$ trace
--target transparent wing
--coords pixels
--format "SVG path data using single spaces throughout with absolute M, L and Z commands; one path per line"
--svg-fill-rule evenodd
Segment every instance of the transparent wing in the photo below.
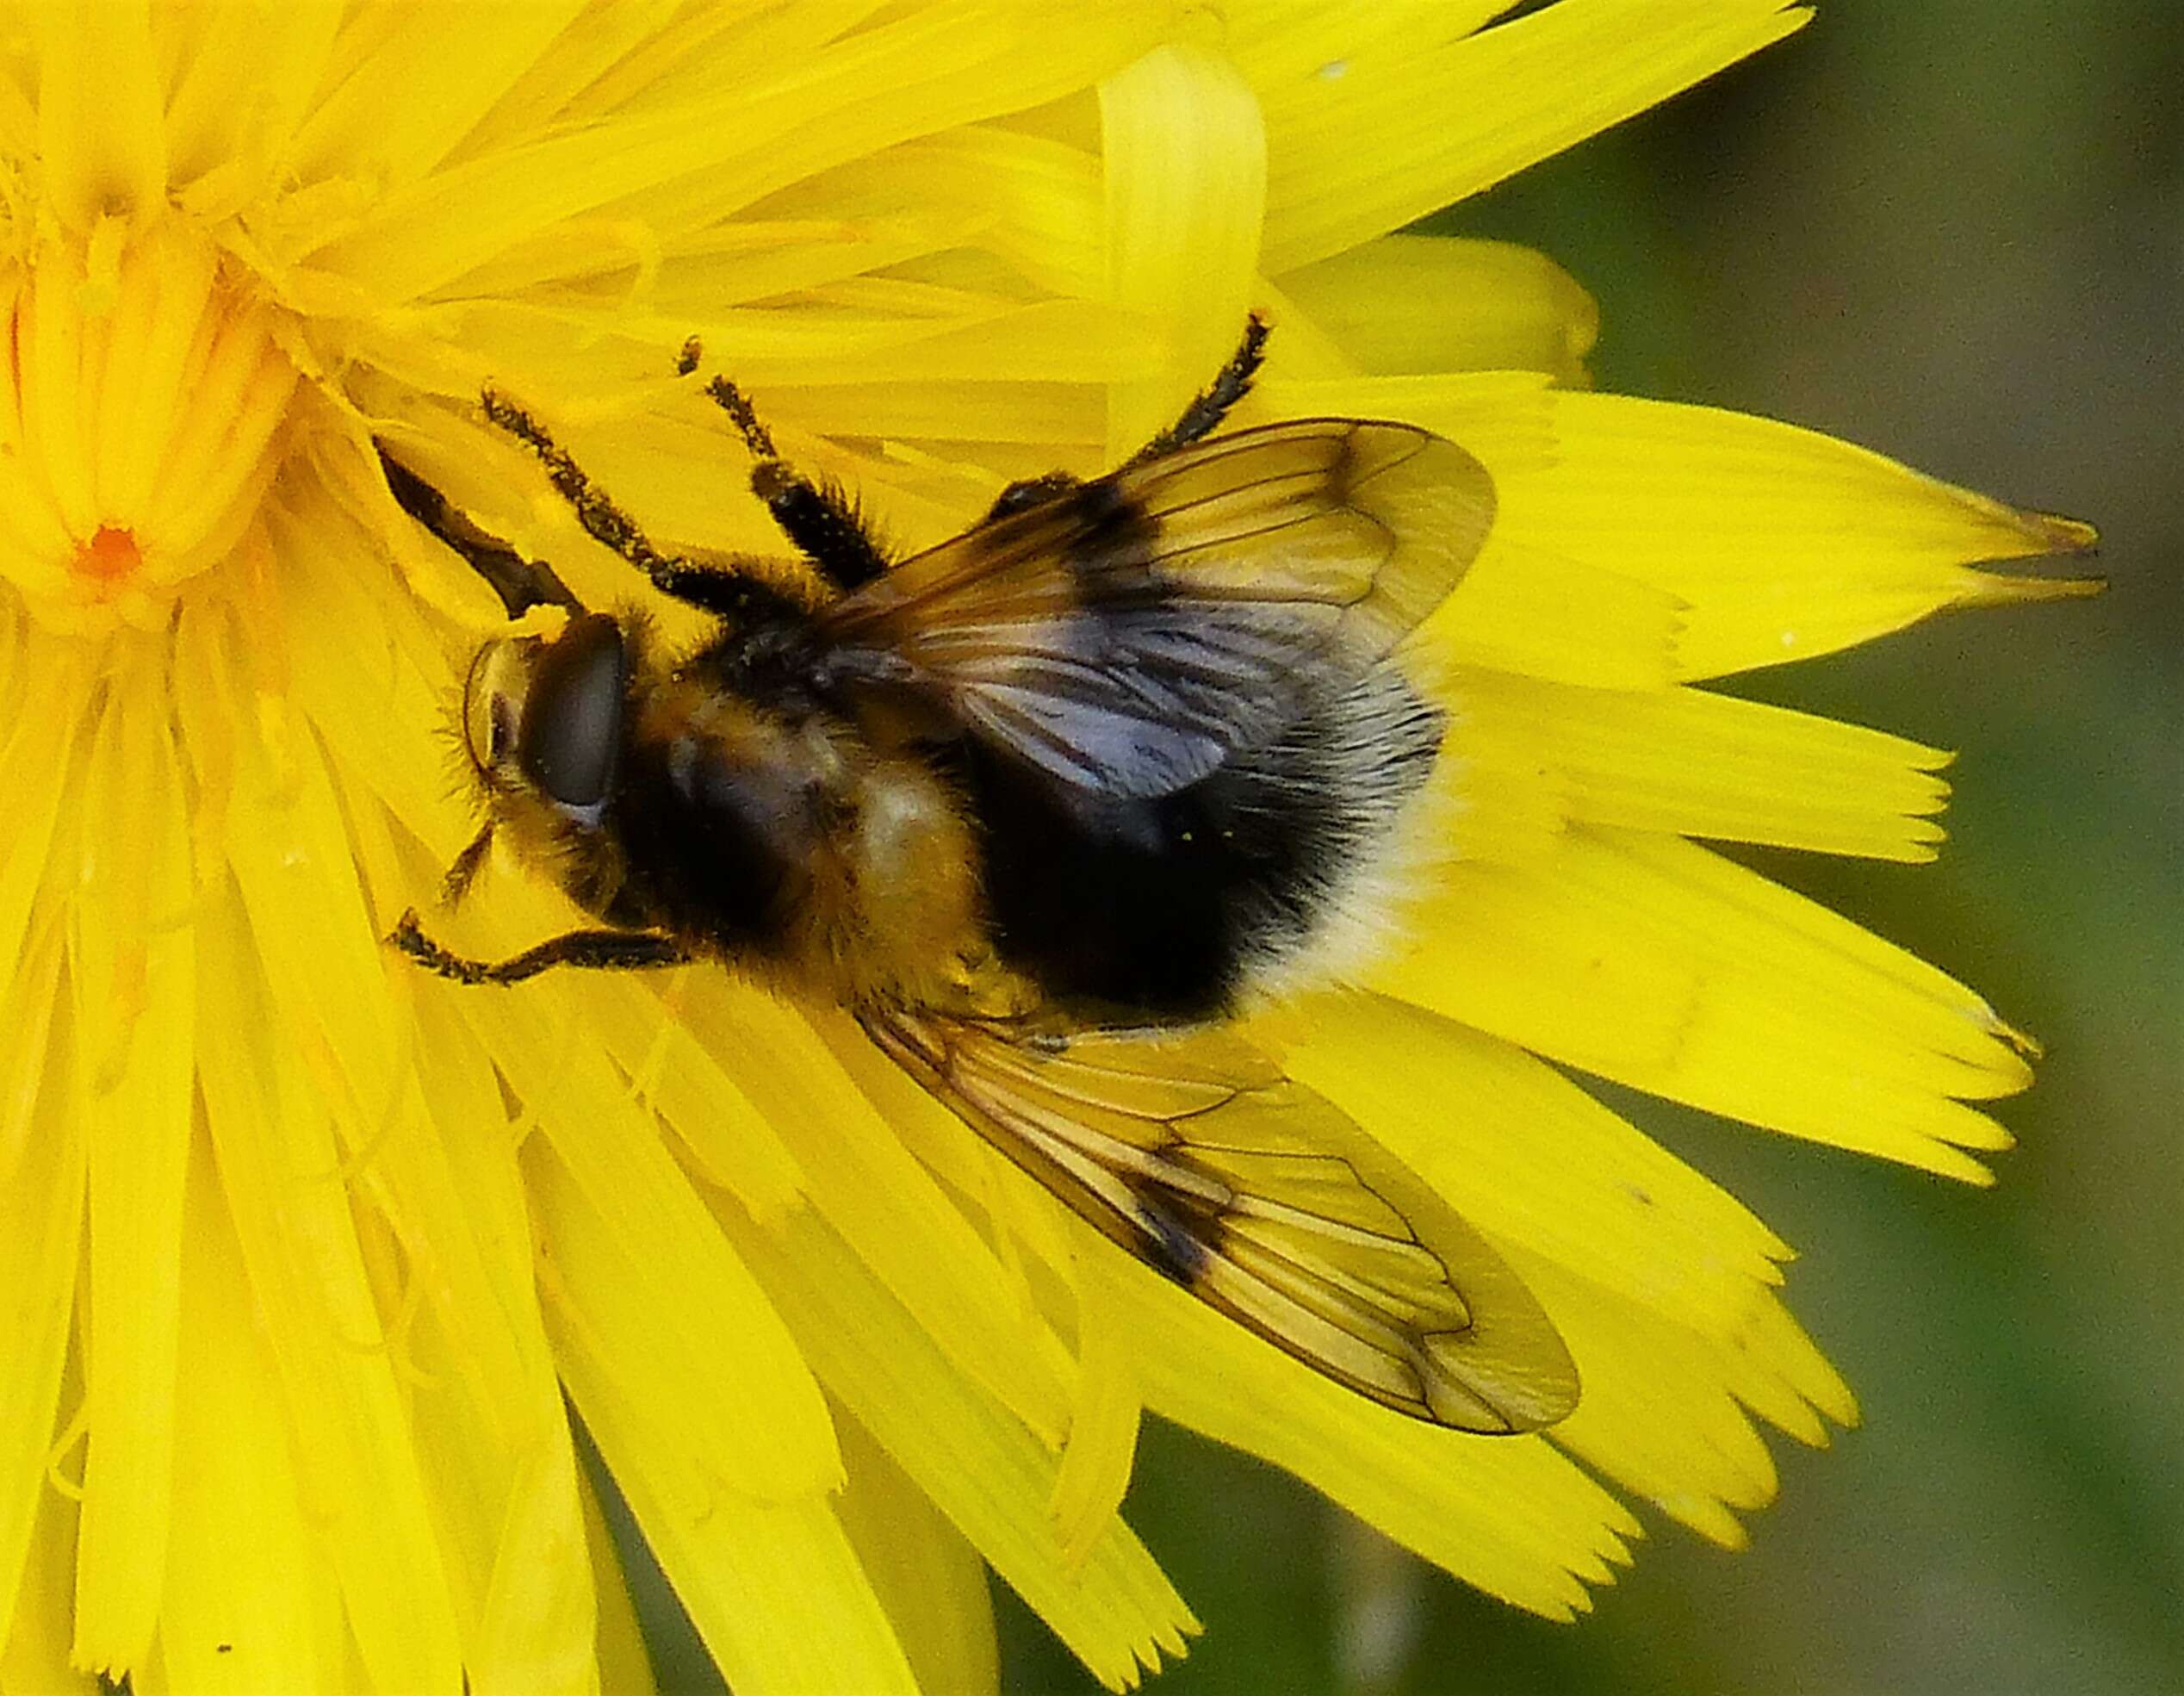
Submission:
M 1196 1030 L 1151 1038 L 1095 1032 L 1064 1039 L 1013 1040 L 992 1026 L 892 1010 L 866 1011 L 862 1022 L 877 1043 L 924 1086 L 1107 1236 L 1212 1306 L 1330 1378 L 1412 1417 L 1478 1432 L 1536 1430 L 1565 1417 L 1578 1401 L 1577 1371 L 1552 1323 L 1505 1261 L 1474 1232 L 1330 1103 L 1286 1078 L 1266 1057 L 1224 1030 Z
M 1477 460 L 1454 444 L 1410 426 L 1349 419 L 1287 422 L 1214 439 L 1073 488 L 912 558 L 821 615 L 821 631 L 846 676 L 871 686 L 909 690 L 940 705 L 949 717 L 1061 781 L 1090 791 L 1141 798 L 1170 793 L 1211 774 L 1231 752 L 1262 744 L 1299 716 L 1305 676 L 1324 687 L 1370 669 L 1452 590 L 1479 551 L 1495 511 L 1492 479 Z

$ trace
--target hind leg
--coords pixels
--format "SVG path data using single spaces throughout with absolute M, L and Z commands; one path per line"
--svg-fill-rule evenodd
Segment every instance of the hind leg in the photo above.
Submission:
M 1205 437 L 1219 426 L 1236 403 L 1246 394 L 1263 361 L 1271 326 L 1256 311 L 1249 315 L 1244 333 L 1236 351 L 1212 383 L 1192 400 L 1175 423 L 1161 432 L 1124 463 L 1126 468 L 1157 459 Z M 1068 472 L 1056 471 L 1008 485 L 980 522 L 988 523 L 1035 507 L 1083 485 L 1083 481 Z

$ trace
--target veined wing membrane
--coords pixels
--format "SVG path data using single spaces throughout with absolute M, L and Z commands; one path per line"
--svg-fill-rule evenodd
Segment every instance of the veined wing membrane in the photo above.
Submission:
M 1461 448 L 1412 426 L 1350 419 L 1311 419 L 1219 437 L 1069 490 L 911 558 L 820 616 L 822 631 L 852 686 L 907 689 L 939 702 L 953 719 L 1063 782 L 1093 792 L 1142 798 L 1170 793 L 1210 775 L 1233 751 L 1263 745 L 1299 717 L 1306 675 L 1323 689 L 1364 674 L 1455 587 L 1481 547 L 1495 512 L 1492 483 L 1483 465 Z
M 1500 1433 L 1536 1429 L 1565 1417 L 1578 1400 L 1577 1372 L 1550 1320 L 1500 1257 L 1424 1184 L 1389 1157 L 1333 1104 L 1287 1078 L 1264 1056 L 1230 1034 L 1211 1028 L 1153 1038 L 1095 1032 L 1064 1039 L 1017 1041 L 996 1027 L 901 1010 L 868 1010 L 860 1017 L 877 1044 L 929 1090 L 1107 1236 L 1214 1308 L 1330 1378 L 1414 1418 L 1474 1432 Z

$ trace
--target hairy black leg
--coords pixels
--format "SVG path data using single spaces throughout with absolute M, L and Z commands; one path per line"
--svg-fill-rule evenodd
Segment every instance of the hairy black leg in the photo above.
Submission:
M 494 824 L 488 821 L 451 862 L 442 881 L 441 904 L 451 910 L 459 904 L 469 891 L 491 848 L 494 833 Z
M 467 985 L 510 985 L 560 966 L 597 970 L 655 969 L 687 963 L 690 957 L 673 937 L 653 933 L 593 929 L 571 931 L 494 963 L 456 955 L 425 935 L 414 909 L 406 911 L 385 941 L 425 969 Z
M 548 565 L 528 559 L 456 512 L 440 492 L 396 460 L 380 444 L 380 459 L 390 491 L 401 508 L 461 557 L 496 592 L 512 618 L 536 605 L 555 604 L 581 611 L 580 604 Z
M 799 610 L 771 586 L 733 569 L 661 553 L 644 535 L 640 526 L 593 481 L 535 418 L 490 388 L 481 394 L 487 419 L 523 443 L 537 457 L 551 481 L 590 535 L 643 572 L 661 593 L 738 624 L 794 618 Z
M 1176 424 L 1163 431 L 1125 463 L 1133 466 L 1161 457 L 1207 435 L 1247 392 L 1262 362 L 1270 327 L 1256 312 L 1250 316 L 1238 348 L 1209 387 L 1193 399 Z M 988 523 L 1033 508 L 1082 486 L 1083 479 L 1059 470 L 1008 483 L 980 522 Z
M 1256 311 L 1249 315 L 1244 335 L 1236 351 L 1213 382 L 1188 405 L 1175 425 L 1159 433 L 1126 463 L 1134 465 L 1156 459 L 1197 440 L 1213 430 L 1233 406 L 1244 397 L 1262 363 L 1271 326 Z
M 872 536 L 853 500 L 839 488 L 803 476 L 784 461 L 747 396 L 726 376 L 716 376 L 705 385 L 705 392 L 733 421 L 758 463 L 751 473 L 751 487 L 784 533 L 831 583 L 847 593 L 884 575 L 890 562 L 886 552 Z

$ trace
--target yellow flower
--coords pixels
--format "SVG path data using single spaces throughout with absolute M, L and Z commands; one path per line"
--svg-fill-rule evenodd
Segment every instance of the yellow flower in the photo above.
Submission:
M 1117 1513 L 1142 1407 L 1272 1459 L 1458 1576 L 1525 1607 L 1566 1618 L 1626 1555 L 1634 1496 L 1726 1544 L 1775 1485 L 1754 1417 L 1812 1443 L 1854 1405 L 1777 1298 L 1784 1244 L 1548 1064 L 1974 1181 L 2005 1134 L 1973 1104 L 2024 1087 L 2023 1043 L 1969 990 L 1691 839 L 1920 860 L 1934 852 L 1942 754 L 1690 685 L 1867 639 L 1937 610 L 2075 591 L 1975 568 L 2090 538 L 1780 424 L 1573 390 L 1593 325 L 1583 293 L 1530 253 L 1389 233 L 1798 28 L 1779 0 L 1565 0 L 1497 26 L 1498 0 L 943 4 L 127 5 L 9 5 L 0 48 L 0 172 L 11 357 L 0 386 L 1 1005 L 0 1682 L 43 1689 L 128 1672 L 142 1688 L 648 1688 L 625 1587 L 570 1433 L 573 1405 L 718 1663 L 737 1691 L 971 1689 L 995 1679 L 982 1562 L 992 1566 L 1110 1686 L 1177 1652 L 1197 1624 Z M 712 971 L 652 980 L 561 973 L 495 995 L 425 981 L 378 942 L 468 834 L 434 740 L 493 599 L 393 504 L 374 436 L 598 601 L 634 589 L 475 405 L 487 380 L 526 401 L 663 543 L 777 549 L 729 426 L 673 367 L 686 337 L 754 394 L 789 459 L 848 484 L 905 546 L 959 530 L 1010 475 L 1102 466 L 1142 442 L 1220 362 L 1254 304 L 1278 323 L 1271 367 L 1241 420 L 1325 413 L 1412 419 L 1460 441 L 1491 469 L 1499 510 L 1484 556 L 1430 629 L 1454 716 L 1454 855 L 1412 940 L 1362 988 L 1275 1026 L 1295 1076 L 1334 1098 L 1492 1237 L 1554 1316 L 1585 1377 L 1578 1412 L 1548 1435 L 1490 1440 L 1417 1425 L 1318 1380 L 1090 1238 L 825 1010 L 792 1010 Z M 487 947 L 545 935 L 565 910 L 516 868 L 497 868 L 462 923 Z

